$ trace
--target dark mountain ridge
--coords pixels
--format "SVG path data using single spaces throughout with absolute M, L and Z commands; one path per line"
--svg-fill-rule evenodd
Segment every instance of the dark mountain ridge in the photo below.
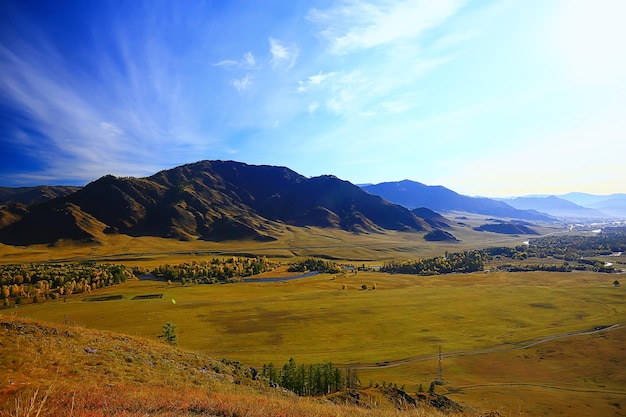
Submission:
M 503 202 L 487 198 L 464 196 L 442 186 L 429 186 L 421 183 L 407 180 L 396 182 L 388 182 L 362 187 L 365 191 L 379 196 L 389 201 L 412 209 L 418 207 L 426 207 L 437 212 L 461 211 L 498 217 L 540 221 L 556 221 L 552 216 L 532 210 L 518 210 Z
M 9 244 L 51 243 L 59 239 L 78 239 L 97 240 L 107 233 L 121 233 L 133 236 L 154 236 L 187 239 L 223 240 L 240 239 L 273 240 L 286 225 L 330 227 L 358 233 L 380 232 L 385 230 L 414 231 L 430 230 L 429 224 L 405 208 L 365 192 L 355 185 L 332 176 L 307 178 L 285 167 L 257 166 L 231 161 L 202 161 L 162 171 L 145 178 L 104 176 L 74 193 L 30 207 L 21 219 L 0 229 L 0 241 Z

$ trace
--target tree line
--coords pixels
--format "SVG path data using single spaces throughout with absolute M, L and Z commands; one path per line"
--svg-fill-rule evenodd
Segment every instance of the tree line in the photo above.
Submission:
M 595 236 L 568 235 L 548 236 L 539 238 L 531 239 L 528 244 L 511 247 L 492 247 L 484 250 L 491 256 L 501 256 L 516 259 L 526 259 L 530 257 L 542 258 L 551 257 L 555 259 L 561 259 L 565 261 L 578 261 L 584 257 L 609 255 L 615 252 L 626 252 L 626 228 L 608 228 Z
M 267 378 L 271 384 L 275 384 L 303 396 L 312 396 L 325 395 L 342 390 L 345 388 L 354 388 L 361 385 L 356 371 L 348 369 L 344 371 L 334 366 L 330 363 L 326 363 L 311 365 L 298 365 L 294 359 L 290 358 L 288 362 L 281 367 L 275 367 L 272 363 L 263 365 L 261 376 Z
M 56 298 L 77 293 L 91 292 L 91 290 L 121 283 L 133 277 L 132 273 L 122 265 L 100 264 L 90 262 L 76 263 L 26 264 L 0 265 L 0 279 L 1 293 L 5 306 L 9 306 L 9 299 L 13 299 L 18 303 L 22 302 L 25 297 L 37 302 L 44 301 L 49 298 Z
M 254 275 L 274 270 L 280 263 L 268 261 L 266 257 L 256 257 L 252 258 L 244 257 L 237 257 L 233 256 L 225 259 L 214 258 L 209 261 L 193 261 L 176 265 L 171 265 L 167 264 L 156 267 L 152 272 L 155 276 L 168 280 L 174 281 L 193 280 L 198 283 L 210 283 L 239 281 L 243 277 Z
M 456 253 L 447 253 L 443 256 L 436 257 L 417 260 L 397 261 L 392 261 L 383 265 L 380 270 L 381 272 L 426 275 L 434 275 L 452 273 L 466 273 L 480 271 L 484 270 L 484 262 L 487 258 L 485 251 L 467 251 Z
M 325 261 L 319 259 L 309 258 L 308 259 L 298 262 L 291 264 L 288 269 L 289 272 L 303 272 L 316 271 L 322 273 L 340 273 L 342 270 L 341 266 L 333 262 Z

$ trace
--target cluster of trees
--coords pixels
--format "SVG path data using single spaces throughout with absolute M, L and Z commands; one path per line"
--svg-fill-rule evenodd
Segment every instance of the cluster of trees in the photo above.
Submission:
M 271 271 L 280 264 L 268 261 L 265 257 L 257 257 L 253 258 L 241 257 L 231 257 L 224 259 L 213 258 L 211 261 L 193 261 L 177 265 L 165 265 L 159 266 L 152 271 L 154 275 L 173 281 L 182 281 L 193 280 L 198 283 L 212 283 L 238 281 L 243 277 Z
M 626 229 L 622 228 L 610 228 L 605 231 L 594 236 L 580 236 L 570 235 L 548 236 L 530 240 L 528 245 L 521 245 L 514 247 L 493 247 L 484 250 L 491 256 L 498 256 L 516 259 L 526 259 L 530 257 L 543 258 L 551 257 L 557 259 L 561 259 L 565 261 L 578 261 L 584 257 L 608 255 L 615 252 L 626 252 Z
M 303 272 L 316 271 L 322 273 L 340 273 L 342 270 L 341 266 L 333 262 L 325 261 L 318 259 L 311 258 L 295 263 L 289 266 L 288 272 Z
M 626 228 L 611 228 L 606 231 L 594 236 L 578 236 L 572 235 L 548 236 L 531 240 L 527 244 L 514 247 L 493 247 L 485 249 L 484 253 L 491 259 L 501 260 L 504 258 L 519 262 L 531 258 L 537 258 L 541 259 L 550 258 L 563 261 L 561 265 L 547 264 L 533 264 L 523 265 L 519 263 L 502 265 L 497 268 L 509 271 L 535 271 L 568 272 L 575 270 L 584 270 L 598 272 L 611 273 L 616 271 L 615 267 L 601 260 L 591 259 L 589 257 L 605 256 L 617 252 L 626 252 Z
M 428 275 L 433 275 L 451 273 L 466 273 L 484 270 L 484 262 L 487 257 L 483 251 L 465 251 L 457 253 L 447 253 L 443 256 L 418 260 L 398 261 L 393 261 L 384 265 L 381 269 L 381 272 L 411 274 Z
M 94 289 L 121 283 L 134 276 L 122 265 L 87 263 L 30 264 L 0 265 L 0 282 L 1 294 L 5 306 L 9 305 L 8 299 L 15 299 L 18 304 L 26 298 L 38 302 L 44 301 L 48 298 L 53 298 L 79 293 L 88 292 Z
M 330 363 L 311 365 L 297 365 L 294 359 L 290 358 L 291 359 L 280 368 L 275 367 L 271 362 L 268 366 L 264 364 L 261 375 L 266 378 L 272 383 L 294 392 L 299 395 L 308 396 L 326 395 L 346 388 L 354 388 L 361 385 L 355 370 L 349 370 L 344 371 L 335 367 Z
M 506 264 L 498 267 L 495 269 L 511 272 L 524 272 L 535 271 L 558 272 L 585 271 L 589 271 L 605 273 L 611 273 L 616 272 L 615 267 L 600 261 L 583 259 L 580 259 L 577 264 L 572 265 L 568 262 L 565 262 L 559 265 L 555 264 L 517 264 Z

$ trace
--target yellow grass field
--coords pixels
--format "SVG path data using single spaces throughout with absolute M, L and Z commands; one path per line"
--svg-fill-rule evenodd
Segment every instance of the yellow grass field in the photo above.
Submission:
M 339 276 L 324 274 L 309 278 L 283 282 L 183 286 L 153 281 L 135 281 L 97 291 L 98 294 L 121 294 L 123 300 L 86 303 L 81 295 L 42 304 L 22 306 L 2 313 L 17 314 L 43 320 L 148 337 L 156 339 L 166 321 L 176 324 L 179 345 L 217 357 L 235 360 L 257 367 L 270 362 L 280 366 L 292 356 L 299 363 L 329 362 L 358 369 L 362 384 L 392 382 L 414 393 L 421 383 L 425 390 L 437 376 L 437 353 L 440 346 L 443 352 L 443 385 L 436 390 L 464 404 L 487 407 L 508 415 L 579 415 L 571 410 L 588 410 L 583 415 L 621 415 L 626 409 L 626 375 L 624 371 L 626 331 L 621 325 L 626 323 L 626 288 L 613 286 L 614 276 L 594 273 L 489 273 L 457 274 L 429 277 L 358 272 Z M 133 295 L 163 293 L 163 299 L 131 300 Z
M 183 262 L 196 256 L 213 255 L 251 254 L 281 259 L 299 257 L 318 257 L 366 262 L 380 262 L 393 259 L 398 260 L 419 257 L 439 256 L 446 251 L 454 252 L 463 250 L 505 245 L 520 245 L 525 238 L 518 236 L 509 236 L 486 232 L 474 232 L 469 225 L 454 228 L 453 233 L 462 243 L 428 242 L 422 239 L 422 234 L 395 232 L 364 234 L 359 235 L 344 231 L 311 227 L 301 228 L 288 228 L 280 239 L 274 242 L 240 241 L 212 242 L 198 240 L 185 242 L 169 239 L 150 237 L 133 237 L 125 235 L 104 235 L 102 244 L 68 242 L 58 241 L 54 246 L 42 245 L 33 245 L 25 247 L 17 247 L 0 244 L 0 264 L 78 260 L 92 260 L 118 262 L 128 265 L 146 264 L 155 266 L 159 264 Z M 560 232 L 559 228 L 546 228 L 545 233 Z M 478 226 L 479 221 L 467 221 Z

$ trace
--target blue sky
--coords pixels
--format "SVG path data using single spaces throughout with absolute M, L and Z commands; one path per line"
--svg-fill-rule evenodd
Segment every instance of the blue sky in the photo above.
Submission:
M 626 191 L 626 56 L 624 52 L 626 3 L 620 0 L 472 1 L 449 0 L 369 1 L 62 1 L 2 0 L 0 10 L 0 185 L 85 184 L 103 175 L 146 176 L 163 169 L 204 159 L 231 159 L 247 163 L 286 166 L 306 176 L 330 174 L 357 184 L 409 179 L 471 195 L 501 196 L 578 191 L 603 194 Z

